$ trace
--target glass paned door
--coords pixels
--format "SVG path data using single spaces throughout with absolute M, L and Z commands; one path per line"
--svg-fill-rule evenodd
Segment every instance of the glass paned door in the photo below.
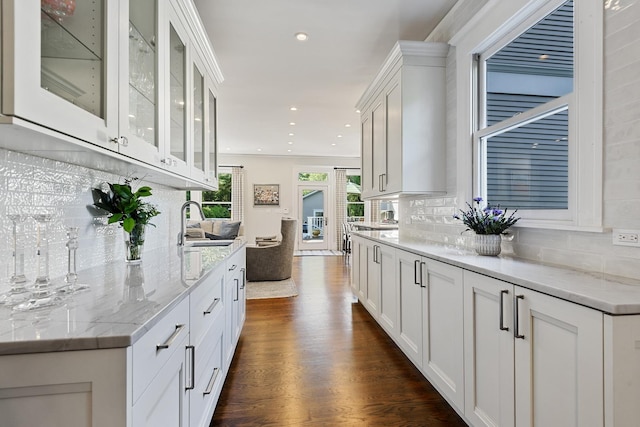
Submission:
M 170 155 L 186 163 L 186 151 L 187 147 L 186 130 L 187 117 L 186 112 L 186 46 L 172 23 L 170 26 L 170 51 L 169 55 L 170 61 Z
M 104 74 L 105 55 L 103 50 L 104 42 L 104 6 L 102 1 L 48 0 L 41 2 L 41 87 L 98 117 L 104 118 L 105 93 Z
M 299 241 L 298 248 L 301 250 L 324 250 L 328 249 L 329 232 L 328 221 L 328 185 L 298 185 L 298 199 L 299 213 L 298 217 L 299 229 Z
M 217 157 L 217 100 L 214 94 L 209 90 L 208 121 L 208 125 L 207 129 L 208 135 L 209 165 L 208 164 L 209 180 L 213 185 L 218 180 L 217 165 L 218 162 Z
M 129 41 L 128 45 L 129 53 L 128 57 L 129 63 L 129 88 L 128 92 L 129 100 L 128 123 L 130 139 L 137 137 L 157 150 L 158 144 L 157 108 L 158 90 L 158 72 L 157 65 L 158 61 L 157 42 L 157 13 L 156 0 L 130 0 L 129 5 Z
M 205 170 L 205 131 L 204 126 L 205 122 L 204 113 L 204 97 L 205 93 L 204 88 L 204 77 L 195 63 L 193 69 L 193 142 L 194 146 L 193 163 L 195 169 L 199 172 L 203 174 Z

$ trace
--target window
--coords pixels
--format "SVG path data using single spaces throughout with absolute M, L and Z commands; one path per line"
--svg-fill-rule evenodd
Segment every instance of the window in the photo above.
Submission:
M 572 106 L 574 53 L 573 44 L 573 0 L 569 0 L 505 45 L 500 44 L 480 55 L 478 66 L 482 101 L 480 116 L 481 128 L 476 137 L 481 169 L 479 180 L 480 191 L 489 204 L 523 210 L 568 210 L 569 128 L 569 110 Z
M 321 182 L 328 181 L 328 173 L 322 173 L 304 172 L 300 172 L 302 173 L 298 173 L 298 181 L 309 182 Z
M 458 197 L 460 205 L 476 196 L 481 196 L 491 204 L 519 210 L 520 226 L 602 231 L 602 146 L 603 24 L 602 3 L 595 0 L 514 0 L 507 2 L 489 3 L 449 42 L 455 46 L 457 105 L 466 105 L 471 99 L 475 109 L 457 108 L 457 149 Z M 473 142 L 473 150 L 469 145 L 470 135 Z
M 231 218 L 231 196 L 232 190 L 230 173 L 219 173 L 218 180 L 218 191 L 202 191 L 202 208 L 206 218 Z
M 347 221 L 349 222 L 364 221 L 365 215 L 365 205 L 361 198 L 361 175 L 347 175 L 347 201 L 346 205 L 347 211 Z

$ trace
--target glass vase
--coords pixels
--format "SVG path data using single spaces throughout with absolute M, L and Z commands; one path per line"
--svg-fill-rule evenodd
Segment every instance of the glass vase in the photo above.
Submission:
M 491 256 L 496 256 L 500 254 L 501 250 L 501 235 L 497 234 L 475 234 L 475 248 L 476 252 L 480 255 Z
M 145 234 L 146 224 L 136 224 L 130 233 L 124 230 L 125 254 L 125 260 L 129 263 L 138 263 L 142 261 L 142 256 L 145 238 Z

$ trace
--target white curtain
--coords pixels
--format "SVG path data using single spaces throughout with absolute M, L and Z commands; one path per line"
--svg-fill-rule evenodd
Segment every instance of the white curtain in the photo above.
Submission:
M 232 221 L 243 221 L 244 179 L 244 172 L 243 167 L 239 166 L 234 166 L 231 168 L 232 174 L 232 194 L 231 198 L 232 210 Z
M 335 192 L 336 207 L 335 220 L 336 242 L 339 250 L 341 249 L 342 235 L 342 224 L 346 222 L 347 186 L 347 175 L 345 169 L 335 169 L 335 183 L 336 187 Z

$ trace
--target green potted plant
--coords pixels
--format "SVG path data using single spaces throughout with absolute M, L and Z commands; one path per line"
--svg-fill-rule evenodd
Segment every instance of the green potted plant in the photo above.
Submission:
M 152 195 L 150 186 L 143 186 L 133 191 L 131 183 L 139 178 L 125 178 L 124 184 L 108 183 L 109 191 L 97 188 L 92 189 L 95 206 L 109 213 L 108 222 L 110 224 L 118 222 L 123 227 L 125 238 L 126 262 L 141 262 L 146 225 L 156 226 L 150 223 L 151 219 L 161 213 L 155 206 L 141 199 Z
M 501 235 L 506 233 L 509 228 L 517 222 L 520 218 L 515 216 L 516 210 L 507 217 L 507 209 L 502 210 L 499 206 L 495 207 L 487 206 L 481 208 L 480 204 L 483 200 L 480 196 L 473 199 L 475 206 L 473 206 L 467 202 L 468 209 L 466 211 L 460 210 L 460 214 L 454 214 L 454 218 L 462 221 L 467 227 L 466 231 L 472 230 L 476 233 L 475 242 L 475 248 L 477 253 L 481 255 L 498 255 L 501 251 Z

